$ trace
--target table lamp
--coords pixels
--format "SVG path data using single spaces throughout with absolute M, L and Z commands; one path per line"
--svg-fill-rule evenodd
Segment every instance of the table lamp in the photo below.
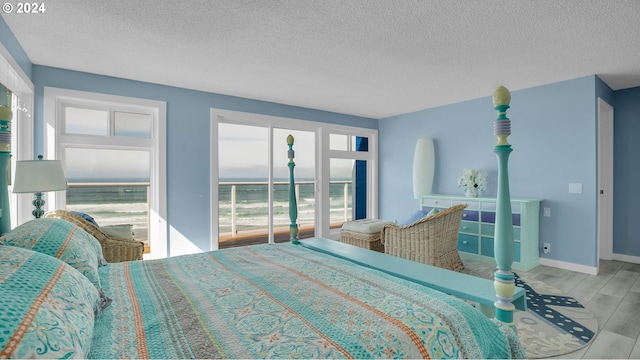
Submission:
M 33 160 L 17 161 L 16 163 L 13 193 L 35 193 L 35 198 L 32 202 L 35 208 L 32 212 L 35 218 L 39 218 L 45 213 L 42 209 L 45 202 L 42 198 L 42 193 L 49 191 L 58 191 L 67 189 L 67 182 L 64 170 L 61 161 L 57 160 L 42 160 L 42 155 L 38 155 L 38 160 Z

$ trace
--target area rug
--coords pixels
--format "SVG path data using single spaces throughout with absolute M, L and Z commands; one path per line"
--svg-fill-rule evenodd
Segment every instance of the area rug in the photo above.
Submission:
M 576 351 L 590 343 L 594 339 L 598 329 L 598 325 L 596 317 L 574 298 L 562 295 L 561 291 L 535 279 L 524 279 L 516 274 L 516 285 L 525 289 L 527 294 L 527 312 L 517 310 L 514 314 L 514 319 L 520 339 L 524 346 L 528 358 L 545 358 L 564 355 Z M 487 271 L 481 271 L 482 275 L 472 270 L 467 270 L 466 272 L 476 276 L 489 277 Z

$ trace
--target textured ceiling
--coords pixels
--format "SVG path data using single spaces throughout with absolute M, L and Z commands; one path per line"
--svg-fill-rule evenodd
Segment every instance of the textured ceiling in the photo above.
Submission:
M 614 90 L 640 86 L 640 0 L 554 0 L 550 1 L 494 0 L 414 0 L 186 0 L 56 0 L 45 1 L 46 13 L 40 14 L 1 14 L 34 64 L 87 72 L 375 118 L 381 118 L 490 95 L 496 86 L 503 85 L 515 90 L 595 74 L 599 75 Z

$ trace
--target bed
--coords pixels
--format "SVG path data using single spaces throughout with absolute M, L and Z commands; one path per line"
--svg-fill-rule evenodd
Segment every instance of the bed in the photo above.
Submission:
M 0 357 L 143 358 L 499 358 L 525 357 L 522 348 L 513 329 L 487 317 L 467 303 L 438 291 L 292 243 L 255 245 L 157 260 L 125 262 L 100 266 L 101 254 L 90 236 L 75 225 L 61 219 L 37 219 L 24 224 L 5 235 L 0 251 Z
M 512 325 L 513 277 L 509 252 L 508 223 L 497 224 L 500 219 L 510 219 L 501 204 L 508 204 L 508 187 L 499 180 L 496 234 L 496 319 L 489 318 L 470 304 L 458 298 L 350 259 L 305 247 L 297 239 L 295 195 L 291 190 L 291 243 L 247 246 L 164 259 L 107 264 L 98 240 L 73 223 L 57 218 L 34 219 L 13 229 L 0 238 L 0 358 L 418 358 L 524 358 L 525 353 Z M 291 183 L 293 189 L 293 141 L 291 137 L 289 148 Z M 510 152 L 504 133 L 501 145 L 496 146 L 496 151 Z M 381 263 L 393 259 L 391 255 L 375 253 Z M 507 159 L 498 154 L 502 167 Z M 422 264 L 414 263 L 417 272 Z

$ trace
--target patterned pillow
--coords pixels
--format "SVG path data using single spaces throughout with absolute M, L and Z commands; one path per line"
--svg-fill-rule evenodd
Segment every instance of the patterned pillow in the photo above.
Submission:
M 59 259 L 65 262 L 87 277 L 99 291 L 103 302 L 103 308 L 107 307 L 111 301 L 103 292 L 98 272 L 99 258 L 95 248 L 88 239 L 93 237 L 77 226 L 65 220 L 53 218 L 38 218 L 25 223 L 13 229 L 4 235 L 3 244 L 11 246 L 15 246 L 33 250 Z
M 79 228 L 76 231 L 76 236 L 80 239 L 88 243 L 95 251 L 98 256 L 98 267 L 106 266 L 108 263 L 104 257 L 102 245 L 100 243 L 95 237 L 86 231 L 81 227 L 68 220 L 60 219 L 65 221 Z
M 87 278 L 65 263 L 50 256 L 26 249 L 9 246 L 0 246 L 0 320 L 0 358 L 88 358 L 93 333 L 95 314 L 99 301 L 98 291 Z

